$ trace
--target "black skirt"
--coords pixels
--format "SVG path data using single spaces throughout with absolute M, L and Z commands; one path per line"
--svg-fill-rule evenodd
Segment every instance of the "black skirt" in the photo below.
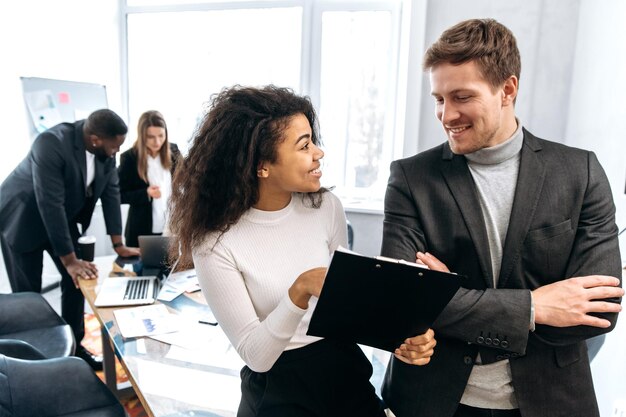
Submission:
M 283 352 L 272 368 L 267 372 L 261 373 L 255 372 L 246 366 L 241 370 L 242 388 L 242 397 L 237 416 L 242 417 L 339 417 L 353 416 L 366 417 L 385 417 L 382 402 L 369 381 L 372 374 L 372 365 L 356 344 L 336 342 L 324 339 L 304 347 Z

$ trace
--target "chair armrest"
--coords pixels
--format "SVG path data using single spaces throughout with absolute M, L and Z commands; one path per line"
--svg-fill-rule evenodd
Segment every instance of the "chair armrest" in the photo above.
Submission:
M 2 354 L 14 358 L 20 359 L 37 360 L 46 359 L 45 355 L 40 351 L 30 344 L 20 340 L 10 339 L 0 340 L 0 354 Z

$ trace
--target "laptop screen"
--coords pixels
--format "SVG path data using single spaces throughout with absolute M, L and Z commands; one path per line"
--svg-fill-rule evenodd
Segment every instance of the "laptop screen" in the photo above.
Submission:
M 142 235 L 138 237 L 141 260 L 143 266 L 142 275 L 153 275 L 161 277 L 169 272 L 168 269 L 168 257 L 170 241 L 171 240 L 169 236 L 150 235 Z

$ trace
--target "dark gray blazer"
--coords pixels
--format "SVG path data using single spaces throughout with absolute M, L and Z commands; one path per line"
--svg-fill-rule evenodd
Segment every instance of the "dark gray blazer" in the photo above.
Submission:
M 118 171 L 121 199 L 121 203 L 130 205 L 127 218 L 125 232 L 125 242 L 127 246 L 138 247 L 138 236 L 152 234 L 152 198 L 148 197 L 147 190 L 149 184 L 140 177 L 138 171 L 138 158 L 136 149 L 133 147 L 121 154 Z M 173 143 L 169 143 L 172 162 L 171 172 L 173 177 L 177 162 L 181 155 L 177 145 Z
M 524 129 L 524 140 L 514 201 L 504 248 L 498 287 L 494 291 L 487 235 L 475 186 L 464 157 L 452 153 L 447 143 L 409 158 L 393 162 L 386 195 L 382 255 L 414 261 L 416 251 L 429 251 L 457 273 L 467 275 L 467 281 L 433 326 L 438 343 L 431 363 L 426 366 L 407 365 L 392 357 L 383 386 L 383 399 L 398 417 L 452 417 L 460 400 L 478 351 L 484 363 L 509 359 L 515 393 L 523 417 L 592 417 L 599 416 L 584 339 L 613 330 L 618 314 L 603 314 L 613 325 L 609 330 L 584 326 L 561 328 L 538 325 L 535 332 L 529 332 L 530 290 L 569 277 L 599 274 L 621 277 L 620 257 L 611 191 L 604 172 L 593 153 L 536 138 Z
M 86 169 L 86 159 L 83 138 L 83 130 L 84 120 L 73 123 L 62 123 L 40 134 L 33 143 L 30 151 L 26 157 L 7 178 L 0 187 L 0 232 L 16 252 L 28 252 L 40 249 L 49 242 L 56 256 L 62 256 L 74 251 L 74 242 L 79 234 L 76 224 L 80 223 L 84 231 L 88 227 L 97 199 L 101 200 L 106 226 L 107 234 L 121 235 L 122 226 L 118 180 L 114 157 L 103 161 L 95 157 L 95 177 L 89 195 L 85 185 Z

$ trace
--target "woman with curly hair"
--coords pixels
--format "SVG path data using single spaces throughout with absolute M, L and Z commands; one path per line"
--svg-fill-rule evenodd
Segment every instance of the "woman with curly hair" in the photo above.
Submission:
M 370 362 L 356 344 L 328 340 L 305 335 L 332 253 L 339 245 L 347 246 L 346 220 L 340 200 L 320 185 L 321 171 L 320 161 L 324 154 L 320 147 L 315 113 L 310 100 L 294 94 L 291 90 L 277 87 L 251 88 L 237 86 L 223 91 L 216 97 L 196 132 L 188 155 L 179 166 L 173 184 L 170 229 L 179 238 L 183 264 L 193 261 L 205 298 L 230 341 L 247 365 L 241 371 L 242 397 L 237 416 L 297 417 L 302 416 L 332 417 L 338 416 L 385 417 L 383 406 L 369 380 L 373 370 Z M 431 332 L 411 339 L 415 353 L 410 363 L 426 364 L 433 352 L 434 338 Z

